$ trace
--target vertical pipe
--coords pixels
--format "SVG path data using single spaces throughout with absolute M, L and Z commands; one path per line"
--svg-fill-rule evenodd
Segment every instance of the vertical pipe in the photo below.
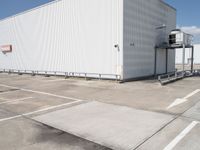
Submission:
M 116 51 L 117 56 L 117 60 L 116 61 L 117 65 L 115 66 L 117 66 L 116 71 L 117 73 L 115 74 L 119 74 L 117 75 L 121 74 L 121 70 L 120 59 L 120 48 L 118 44 L 114 45 L 115 48 L 117 48 L 117 53 Z
M 194 46 L 192 46 L 191 57 L 191 73 L 193 73 L 194 67 Z
M 183 49 L 182 62 L 182 71 L 185 71 L 185 44 L 183 44 Z
M 168 48 L 166 48 L 166 75 L 168 72 Z
M 157 74 L 157 48 L 155 46 L 155 54 L 154 67 L 154 76 L 158 75 Z

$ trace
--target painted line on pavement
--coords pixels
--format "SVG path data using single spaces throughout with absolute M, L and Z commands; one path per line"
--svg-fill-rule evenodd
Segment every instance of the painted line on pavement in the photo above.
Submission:
M 42 109 L 34 111 L 27 113 L 23 113 L 25 114 L 18 115 L 11 117 L 0 119 L 0 122 L 6 121 L 14 119 L 21 117 L 27 116 L 35 114 L 46 111 L 58 108 L 65 106 L 67 106 L 78 103 L 82 102 L 82 100 L 78 101 L 79 100 L 71 102 L 58 105 L 49 107 Z
M 40 94 L 51 96 L 59 98 L 71 100 L 78 101 L 87 101 L 87 100 L 76 98 L 63 96 L 50 93 L 39 91 L 27 89 L 22 88 L 13 86 L 6 85 L 4 84 L 0 84 L 0 86 L 5 87 L 12 88 L 16 88 L 23 91 L 35 93 Z
M 21 117 L 23 116 L 21 115 L 17 115 L 15 116 L 6 118 L 0 119 L 0 123 L 1 122 L 14 119 Z
M 1 100 L 5 100 L 5 102 L 0 102 L 0 105 L 5 104 L 13 103 L 14 102 L 28 100 L 34 98 L 32 97 L 26 97 L 24 98 L 12 100 L 4 99 L 0 98 Z
M 182 99 L 187 99 L 191 97 L 200 92 L 200 89 L 198 89 L 194 91 L 189 94 Z
M 194 121 L 186 127 L 179 135 L 166 146 L 163 150 L 171 150 L 185 137 L 196 125 L 200 123 L 200 122 L 196 121 Z
M 189 99 L 191 97 L 200 92 L 200 89 L 198 89 L 192 92 L 186 96 L 182 98 L 178 98 L 165 109 L 170 109 L 180 104 L 187 102 Z

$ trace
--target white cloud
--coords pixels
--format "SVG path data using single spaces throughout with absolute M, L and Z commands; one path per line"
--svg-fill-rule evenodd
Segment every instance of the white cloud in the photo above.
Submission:
M 177 26 L 178 29 L 180 29 L 186 33 L 190 34 L 194 36 L 193 39 L 193 43 L 199 43 L 200 45 L 200 27 L 194 26 Z
M 181 30 L 189 34 L 191 34 L 195 36 L 199 36 L 200 34 L 200 27 L 194 26 L 182 26 L 184 27 L 179 27 Z

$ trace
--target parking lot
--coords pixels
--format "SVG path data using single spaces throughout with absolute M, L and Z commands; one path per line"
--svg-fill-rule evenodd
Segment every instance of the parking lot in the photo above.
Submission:
M 121 149 L 158 150 L 162 149 L 167 150 L 175 149 L 194 150 L 200 150 L 200 145 L 200 77 L 187 78 L 163 87 L 156 80 L 149 80 L 130 82 L 120 84 L 114 81 L 107 81 L 76 79 L 66 79 L 59 77 L 50 77 L 10 74 L 1 73 L 0 79 L 0 149 L 7 150 L 12 150 L 16 149 L 25 150 L 35 149 L 66 150 L 92 150 Z M 114 138 L 100 138 L 100 133 L 87 130 L 81 130 L 72 129 L 76 123 L 81 125 L 76 128 L 80 128 L 85 125 L 77 119 L 71 120 L 70 115 L 79 118 L 80 116 L 89 121 L 86 124 L 94 126 L 100 120 L 90 120 L 103 116 L 97 113 L 99 108 L 99 112 L 104 112 L 104 117 L 108 120 L 113 122 L 99 126 L 99 123 L 97 128 L 105 137 L 109 128 L 113 130 L 113 134 Z M 65 130 L 61 128 L 55 128 L 58 117 L 51 113 L 62 111 L 71 114 L 68 116 L 69 120 L 65 120 L 64 123 L 72 125 Z M 121 133 L 127 126 L 120 127 L 120 119 L 126 118 L 128 131 L 132 133 L 131 135 Z M 48 118 L 44 115 L 52 114 L 54 122 L 53 125 L 48 124 L 48 121 L 39 121 Z M 81 113 L 85 112 L 84 108 L 91 109 L 90 116 L 81 116 Z M 118 123 L 117 128 L 110 123 Z M 45 116 L 38 119 L 34 119 L 41 116 Z M 121 139 L 124 135 L 127 139 Z M 125 111 L 131 113 L 126 115 Z M 150 130 L 145 130 L 148 126 Z M 119 115 L 118 121 L 116 115 Z M 105 108 L 102 111 L 101 107 Z M 73 107 L 76 111 L 74 113 Z

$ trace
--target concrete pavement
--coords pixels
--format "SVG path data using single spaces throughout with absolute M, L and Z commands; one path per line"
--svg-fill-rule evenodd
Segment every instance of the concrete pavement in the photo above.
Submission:
M 163 117 L 166 127 L 160 128 L 159 123 L 153 122 L 149 122 L 153 125 L 159 125 L 159 131 L 152 130 L 150 137 L 146 138 L 138 146 L 133 148 L 144 150 L 147 149 L 158 150 L 166 148 L 177 149 L 189 149 L 194 150 L 199 149 L 199 143 L 198 139 L 200 139 L 199 124 L 198 123 L 191 127 L 194 123 L 199 121 L 200 115 L 199 103 L 200 101 L 200 93 L 196 92 L 200 87 L 200 81 L 199 77 L 187 78 L 163 87 L 158 82 L 151 80 L 132 82 L 121 84 L 111 81 L 100 81 L 94 80 L 86 81 L 82 79 L 71 79 L 63 80 L 63 78 L 57 77 L 51 77 L 47 78 L 42 76 L 37 76 L 33 77 L 29 75 L 23 75 L 21 76 L 13 74 L 9 75 L 4 73 L 0 75 L 0 136 L 0 149 L 10 150 L 15 149 L 52 149 L 59 150 L 70 149 L 74 150 L 79 149 L 84 150 L 109 149 L 105 145 L 101 145 L 70 134 L 55 128 L 51 128 L 31 119 L 34 117 L 51 113 L 59 110 L 72 108 L 72 106 L 77 106 L 95 101 L 105 104 L 117 105 L 117 108 L 121 106 L 125 106 L 131 109 L 148 112 L 145 116 L 149 116 L 152 112 L 164 115 L 171 116 L 176 119 L 169 123 L 168 120 Z M 139 131 L 132 135 L 131 138 L 139 139 L 140 135 L 145 125 L 149 125 L 146 118 L 142 124 L 131 128 Z M 184 133 L 182 137 L 178 136 L 183 132 Z M 137 117 L 142 119 L 142 114 Z M 176 104 L 169 108 L 174 102 Z M 177 104 L 176 99 L 180 99 Z M 139 123 L 139 119 L 134 121 Z M 101 115 L 97 113 L 96 116 Z M 90 125 L 91 121 L 87 123 Z

